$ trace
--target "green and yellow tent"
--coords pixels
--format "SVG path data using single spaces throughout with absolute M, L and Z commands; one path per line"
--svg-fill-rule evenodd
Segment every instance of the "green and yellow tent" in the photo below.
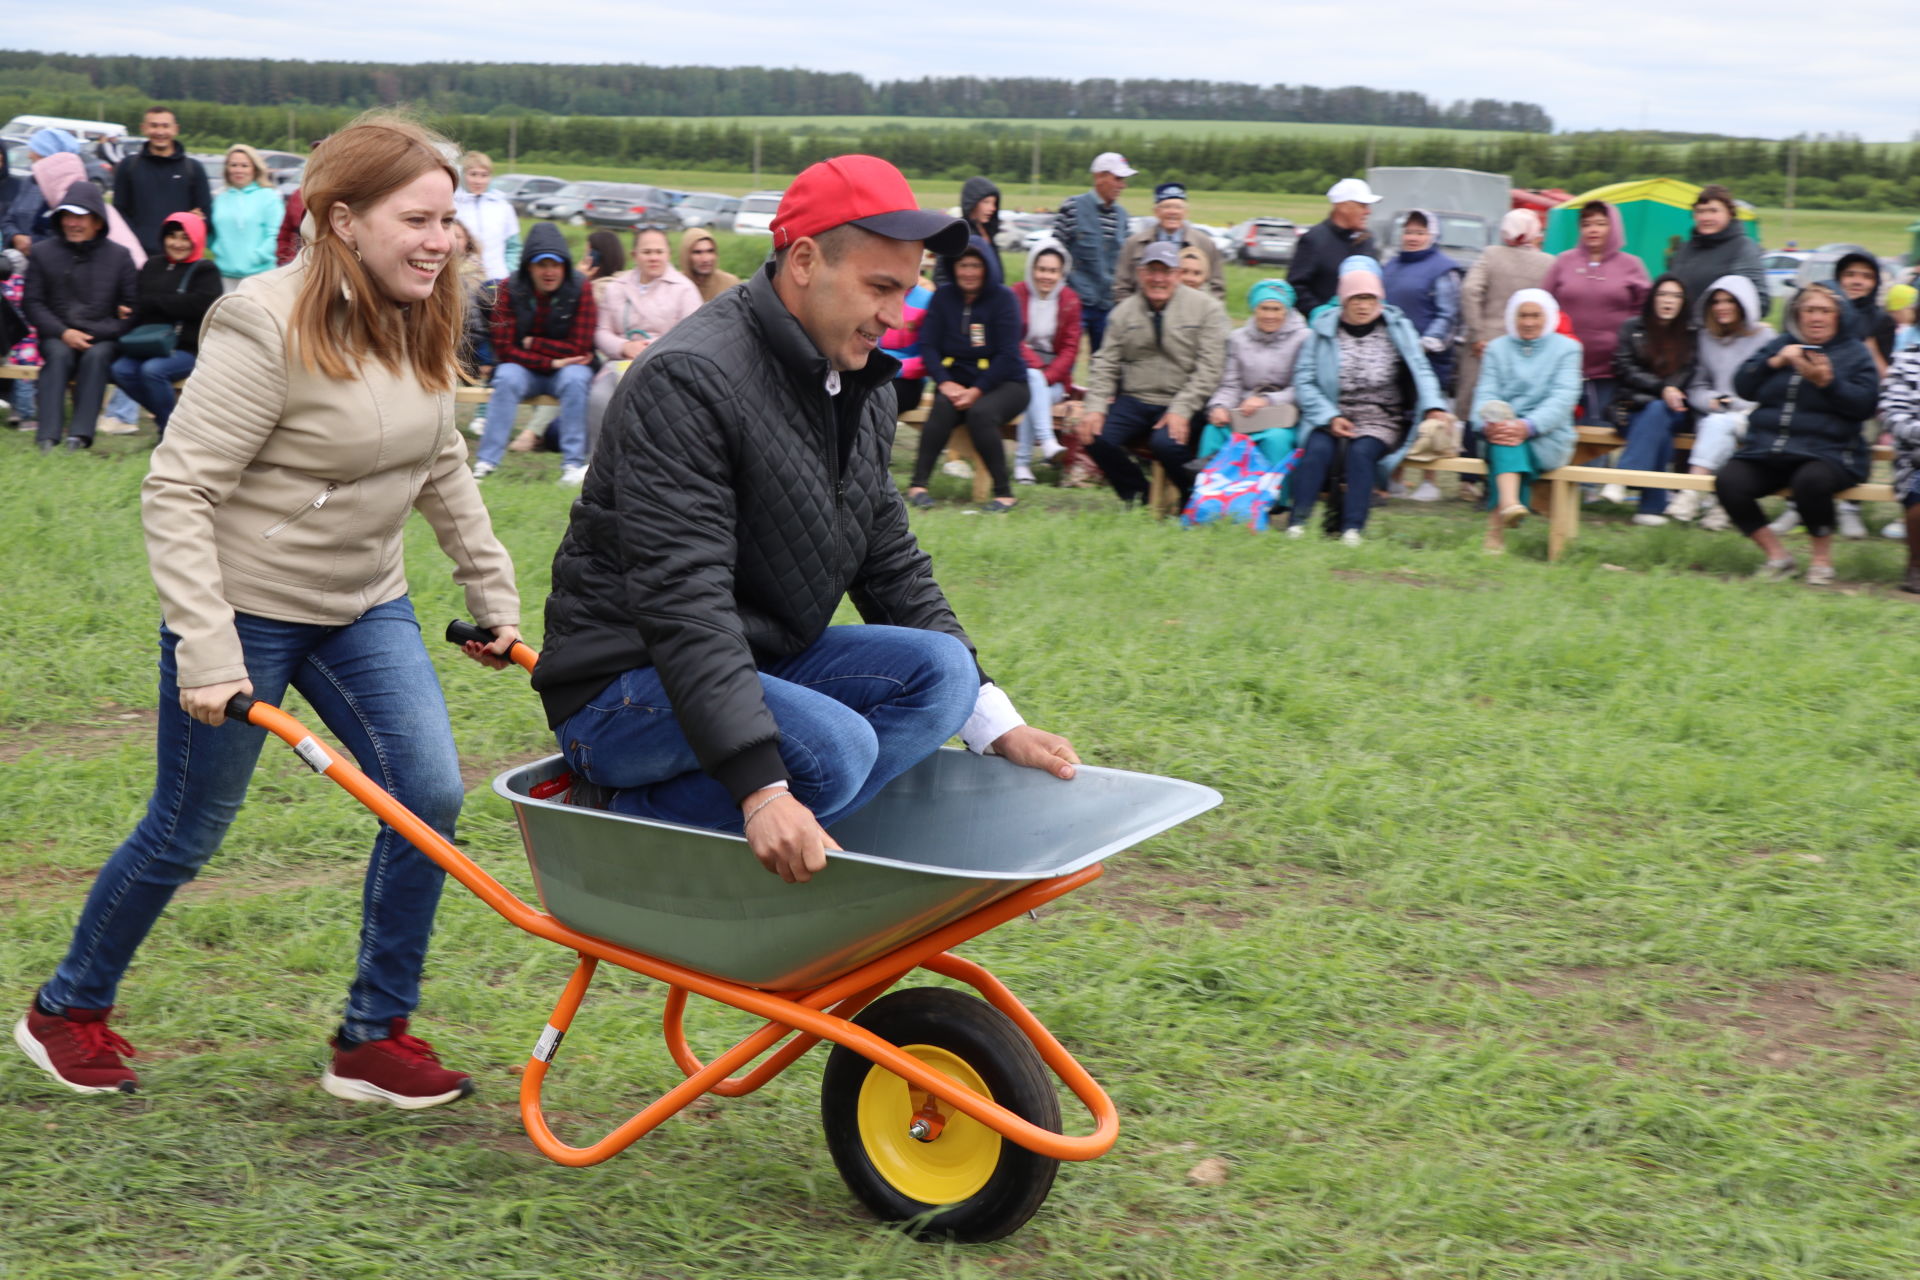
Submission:
M 1651 278 L 1664 272 L 1669 252 L 1692 235 L 1692 206 L 1702 186 L 1671 178 L 1654 178 L 1605 185 L 1573 197 L 1549 212 L 1544 249 L 1553 254 L 1575 247 L 1578 236 L 1578 209 L 1597 199 L 1615 206 L 1622 216 L 1626 251 L 1642 259 Z M 1757 242 L 1760 238 L 1759 222 L 1751 207 L 1739 205 L 1736 212 L 1747 234 Z

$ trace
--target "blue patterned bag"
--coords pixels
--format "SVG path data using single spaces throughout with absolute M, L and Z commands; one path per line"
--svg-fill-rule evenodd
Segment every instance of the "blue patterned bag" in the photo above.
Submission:
M 1181 518 L 1183 528 L 1212 523 L 1242 524 L 1256 533 L 1268 529 L 1269 511 L 1280 493 L 1286 476 L 1302 455 L 1297 449 L 1279 469 L 1271 469 L 1255 441 L 1248 435 L 1236 433 L 1209 461 L 1196 480 Z

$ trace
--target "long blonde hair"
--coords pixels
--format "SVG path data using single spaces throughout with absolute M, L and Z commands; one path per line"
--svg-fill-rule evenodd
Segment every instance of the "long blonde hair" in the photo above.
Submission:
M 457 270 L 441 270 L 427 299 L 398 308 L 388 299 L 332 226 L 331 211 L 338 204 L 358 213 L 427 172 L 443 171 L 457 190 L 460 182 L 451 159 L 459 153 L 450 142 L 414 121 L 391 112 L 377 111 L 364 114 L 316 148 L 303 175 L 302 191 L 312 222 L 312 241 L 306 252 L 307 269 L 289 329 L 289 344 L 305 367 L 341 381 L 355 378 L 357 365 L 370 357 L 397 374 L 403 358 L 428 390 L 450 390 L 465 325 L 466 293 Z
M 261 154 L 252 146 L 245 144 L 233 144 L 226 151 L 222 170 L 224 176 L 225 162 L 229 162 L 234 154 L 238 153 L 247 158 L 254 170 L 254 179 L 248 186 L 272 187 L 274 184 L 272 176 Z

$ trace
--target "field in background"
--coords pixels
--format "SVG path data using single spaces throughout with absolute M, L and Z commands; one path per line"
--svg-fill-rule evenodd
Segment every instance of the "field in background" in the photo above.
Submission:
M 1361 137 L 1401 140 L 1440 138 L 1459 141 L 1497 140 L 1509 136 L 1501 131 L 1289 122 L 1180 120 L 977 117 L 964 118 L 838 115 L 795 116 L 629 117 L 625 119 L 676 124 L 686 123 L 737 124 L 747 129 L 797 134 L 803 132 L 856 136 L 889 129 L 967 128 L 978 125 L 1000 126 L 1016 136 L 1037 130 L 1069 136 L 1108 137 L 1126 133 L 1142 137 L 1223 138 L 1290 136 L 1330 139 Z

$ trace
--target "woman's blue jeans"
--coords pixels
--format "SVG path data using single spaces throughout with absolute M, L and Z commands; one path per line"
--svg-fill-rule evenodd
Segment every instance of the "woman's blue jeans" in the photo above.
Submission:
M 1673 411 L 1662 399 L 1656 399 L 1635 413 L 1629 423 L 1626 444 L 1620 455 L 1619 467 L 1626 470 L 1665 471 L 1670 468 L 1674 453 L 1674 436 L 1687 417 L 1685 411 Z M 1662 514 L 1666 509 L 1670 494 L 1666 489 L 1641 488 L 1637 510 L 1644 514 Z
M 793 792 L 825 827 L 863 807 L 887 783 L 925 758 L 956 734 L 972 713 L 980 688 L 978 668 L 964 643 L 944 633 L 908 628 L 851 625 L 830 627 L 804 652 L 760 667 L 761 691 L 780 731 L 779 752 Z M 576 775 L 616 791 L 609 806 L 615 812 L 717 830 L 741 831 L 743 815 L 726 787 L 702 770 L 654 667 L 626 671 L 555 731 L 560 748 Z
M 1369 515 L 1380 462 L 1392 449 L 1387 443 L 1374 436 L 1341 438 L 1324 428 L 1308 435 L 1300 459 L 1290 476 L 1294 504 L 1290 525 L 1304 527 L 1330 477 L 1344 477 L 1345 489 L 1341 497 L 1340 531 L 1364 530 Z
M 451 840 L 464 792 L 445 704 L 409 601 L 404 597 L 377 606 L 344 627 L 308 625 L 237 614 L 235 620 L 255 698 L 279 705 L 291 684 L 367 775 L 441 834 Z M 111 1007 L 121 976 L 177 888 L 191 880 L 214 853 L 244 800 L 266 732 L 232 720 L 212 728 L 190 718 L 178 705 L 176 636 L 162 628 L 156 782 L 146 815 L 102 867 L 84 904 L 69 952 L 39 996 L 52 1012 Z M 428 858 L 381 823 L 363 884 L 363 926 L 342 1029 L 351 1040 L 384 1039 L 391 1019 L 410 1016 L 418 1002 L 422 968 L 444 875 Z
M 149 359 L 121 356 L 111 366 L 112 382 L 154 417 L 157 431 L 163 433 L 177 401 L 172 383 L 188 376 L 195 367 L 195 353 L 177 350 L 167 356 Z

